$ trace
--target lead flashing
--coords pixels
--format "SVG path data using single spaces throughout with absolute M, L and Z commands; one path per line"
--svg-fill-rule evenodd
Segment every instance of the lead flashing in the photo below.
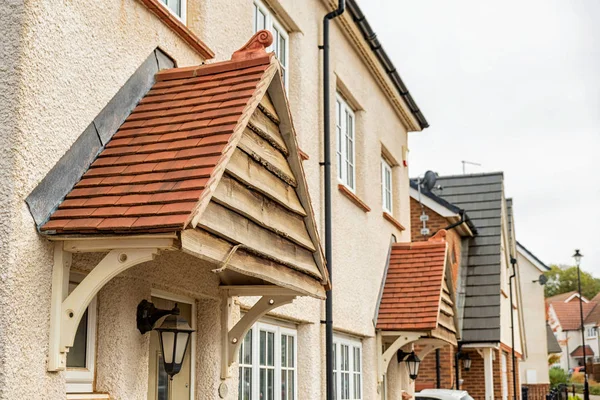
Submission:
M 89 125 L 25 200 L 29 207 L 30 212 L 38 228 L 47 221 L 50 215 L 81 178 L 85 172 L 143 96 L 149 91 L 153 84 L 155 75 L 159 70 L 175 67 L 175 62 L 166 54 L 157 47 L 147 58 Z

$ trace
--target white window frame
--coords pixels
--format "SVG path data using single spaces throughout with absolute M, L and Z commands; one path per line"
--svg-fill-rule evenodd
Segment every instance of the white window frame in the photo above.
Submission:
M 97 331 L 97 298 L 94 296 L 87 309 L 87 330 L 86 353 L 86 368 L 66 368 L 66 393 L 92 393 L 94 389 L 95 362 Z M 71 273 L 70 279 L 70 286 L 73 285 L 75 287 L 84 279 L 85 275 L 77 273 Z
M 334 335 L 334 366 L 335 394 L 336 400 L 362 400 L 364 391 L 363 378 L 364 373 L 362 343 L 360 340 L 348 337 L 338 335 Z M 342 355 L 341 349 L 343 344 L 343 346 L 348 346 L 350 359 L 349 362 L 349 395 L 348 399 L 342 399 L 341 387 L 342 377 L 341 363 Z M 359 370 L 358 372 L 360 385 L 359 397 L 354 396 L 355 387 L 354 380 L 356 374 L 355 367 L 356 360 L 354 356 L 355 354 L 354 349 L 358 349 L 360 357 Z
M 273 44 L 266 49 L 268 51 L 274 51 L 278 58 L 282 67 L 282 76 L 286 90 L 287 91 L 289 87 L 289 34 L 287 30 L 277 18 L 269 7 L 262 0 L 255 0 L 253 4 L 253 29 L 255 33 L 260 30 L 257 24 L 256 11 L 258 10 L 265 15 L 265 24 L 264 28 L 273 34 Z M 284 52 L 284 56 L 281 58 L 281 51 L 279 47 L 280 41 L 279 43 L 280 38 L 285 41 Z
M 393 213 L 393 170 L 391 165 L 385 158 L 381 158 L 381 176 L 382 198 L 382 205 L 383 211 L 389 213 L 391 216 Z M 389 193 L 389 204 L 387 204 L 387 196 Z M 389 183 L 387 178 L 387 174 L 389 174 Z
M 336 121 L 336 128 L 335 132 L 336 138 L 336 148 L 337 176 L 339 181 L 355 194 L 356 186 L 356 119 L 354 111 L 339 93 L 336 94 L 336 111 L 335 115 Z M 348 167 L 351 166 L 352 174 L 348 174 Z M 348 127 L 348 121 L 351 121 L 350 127 Z M 348 147 L 351 142 L 351 149 Z
M 298 343 L 297 330 L 279 325 L 272 324 L 264 322 L 258 322 L 251 327 L 252 335 L 252 364 L 244 365 L 245 368 L 251 365 L 252 371 L 252 383 L 251 400 L 258 400 L 260 392 L 259 382 L 260 376 L 260 330 L 275 333 L 274 340 L 275 347 L 274 350 L 274 400 L 281 400 L 281 374 L 282 370 L 281 359 L 281 336 L 284 335 L 294 337 L 294 349 L 293 353 L 294 361 L 294 368 L 285 367 L 286 370 L 293 370 L 294 382 L 294 400 L 298 400 Z M 243 378 L 240 375 L 239 379 Z
M 173 10 L 164 2 L 167 0 L 159 0 L 159 3 L 166 9 L 181 22 L 185 25 L 187 25 L 187 0 L 180 0 L 181 10 L 181 15 L 179 15 Z
M 586 330 L 586 338 L 590 338 L 590 339 L 598 337 L 597 336 L 597 328 L 594 326 L 590 327 L 587 327 Z

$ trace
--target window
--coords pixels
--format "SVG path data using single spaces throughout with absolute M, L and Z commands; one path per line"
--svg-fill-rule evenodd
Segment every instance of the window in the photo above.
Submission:
M 595 327 L 589 327 L 586 329 L 587 337 L 590 338 L 595 338 L 597 335 L 597 328 Z
M 254 31 L 255 33 L 263 29 L 265 29 L 271 32 L 273 36 L 273 45 L 266 51 L 273 51 L 279 60 L 282 67 L 282 77 L 287 90 L 288 84 L 288 63 L 289 37 L 286 30 L 273 14 L 269 8 L 260 1 L 254 1 Z
M 334 364 L 334 397 L 338 400 L 362 400 L 362 346 L 360 341 L 338 337 L 334 337 L 334 346 L 333 350 Z
M 382 197 L 382 202 L 383 210 L 388 213 L 392 215 L 392 192 L 392 167 L 385 159 L 381 159 L 381 169 L 382 177 L 381 175 Z
M 336 101 L 336 130 L 337 152 L 337 157 L 338 179 L 346 186 L 354 192 L 355 190 L 355 119 L 354 112 L 338 93 Z
M 256 323 L 246 336 L 240 347 L 239 356 L 239 369 L 238 400 L 295 400 L 297 396 L 297 367 L 296 330 L 264 323 Z
M 67 354 L 66 387 L 67 393 L 84 393 L 93 391 L 93 387 L 95 363 L 96 331 L 97 302 L 95 296 L 83 315 L 76 332 L 73 345 Z M 73 273 L 70 277 L 69 293 L 84 279 L 83 275 Z
M 160 2 L 164 4 L 169 11 L 185 24 L 186 22 L 186 0 L 160 0 Z

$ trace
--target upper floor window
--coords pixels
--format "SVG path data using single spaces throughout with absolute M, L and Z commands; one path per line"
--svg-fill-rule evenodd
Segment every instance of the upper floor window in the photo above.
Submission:
M 356 340 L 339 337 L 334 337 L 334 346 L 333 350 L 334 366 L 334 398 L 337 400 L 362 400 L 362 345 L 360 341 Z
M 238 400 L 297 400 L 297 394 L 297 336 L 295 330 L 279 326 L 262 323 L 256 323 L 246 335 L 240 347 L 239 354 L 239 373 Z
M 595 338 L 597 335 L 597 331 L 596 327 L 588 327 L 586 330 L 588 339 L 589 338 Z
M 288 33 L 269 8 L 265 4 L 258 0 L 254 1 L 254 32 L 265 29 L 271 32 L 273 36 L 273 44 L 268 50 L 272 50 L 279 60 L 282 67 L 282 75 L 286 88 L 288 87 L 288 68 L 289 38 Z
M 185 24 L 186 22 L 186 0 L 160 0 L 169 10 L 173 14 L 180 20 Z
M 382 203 L 383 211 L 392 214 L 393 191 L 392 190 L 392 167 L 386 160 L 382 158 L 381 163 L 381 173 L 382 199 Z
M 343 98 L 338 94 L 336 100 L 336 129 L 337 157 L 338 179 L 346 186 L 354 192 L 355 190 L 355 117 L 354 112 Z

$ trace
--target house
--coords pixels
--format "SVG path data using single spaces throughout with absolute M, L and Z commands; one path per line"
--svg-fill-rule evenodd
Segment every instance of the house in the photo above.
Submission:
M 457 304 L 458 337 L 460 338 L 461 312 L 464 301 L 464 292 L 457 293 L 457 288 L 461 285 L 458 281 L 465 280 L 465 275 L 459 273 L 467 271 L 463 267 L 466 255 L 462 250 L 467 248 L 469 239 L 473 237 L 478 232 L 465 211 L 443 199 L 431 191 L 425 190 L 415 180 L 411 180 L 410 196 L 411 216 L 411 238 L 413 242 L 427 241 L 438 232 L 444 230 L 448 244 L 451 269 L 451 276 Z M 416 390 L 428 388 L 454 388 L 456 384 L 455 364 L 456 344 L 444 346 L 422 359 L 419 375 L 416 381 Z M 430 230 L 425 236 L 420 232 L 423 226 Z M 428 216 L 424 224 L 422 220 L 422 214 Z
M 416 350 L 423 356 L 439 347 L 457 344 L 457 302 L 452 274 L 452 253 L 443 233 L 422 245 L 412 244 L 407 160 L 408 132 L 424 130 L 428 124 L 355 2 L 348 1 L 346 12 L 331 23 L 331 104 L 334 187 L 333 272 L 329 274 L 323 258 L 322 101 L 319 24 L 336 5 L 328 1 L 231 1 L 227 2 L 136 0 L 55 3 L 46 0 L 25 3 L 3 2 L 0 9 L 5 40 L 2 113 L 1 178 L 4 185 L 0 277 L 0 398 L 130 399 L 166 397 L 168 376 L 157 331 L 146 332 L 155 308 L 175 312 L 193 328 L 188 346 L 174 357 L 183 364 L 170 386 L 176 398 L 275 399 L 324 399 L 325 366 L 324 296 L 332 287 L 336 397 L 375 400 L 415 391 L 405 360 L 398 356 Z M 406 318 L 406 311 L 420 308 L 418 295 L 405 300 L 394 291 L 392 279 L 414 252 L 427 259 L 431 274 L 418 285 L 444 301 L 429 302 L 422 326 Z M 492 347 L 481 350 L 489 362 Z
M 565 370 L 569 370 L 578 366 L 583 365 L 583 354 L 580 309 L 580 298 L 577 292 L 571 292 L 558 295 L 546 299 L 548 322 L 561 348 L 561 355 L 559 366 Z M 595 319 L 596 311 L 592 317 L 588 320 L 598 303 L 590 301 L 584 297 L 581 297 L 584 325 L 589 327 L 589 331 L 585 333 L 586 357 L 589 360 L 598 355 L 598 347 L 596 336 L 594 334 Z
M 528 388 L 528 398 L 536 400 L 544 400 L 549 389 L 548 354 L 556 351 L 555 347 L 548 346 L 548 335 L 534 335 L 529 332 L 541 332 L 548 329 L 545 316 L 545 305 L 543 281 L 540 281 L 540 275 L 551 269 L 536 257 L 533 253 L 517 241 L 517 258 L 521 279 L 521 291 L 523 298 L 523 311 L 524 327 L 527 351 L 527 358 L 520 363 L 520 380 L 522 385 Z M 550 338 L 553 346 L 557 342 L 552 334 Z
M 519 264 L 514 257 L 516 253 L 516 241 L 511 199 L 506 199 L 504 193 L 504 178 L 502 172 L 481 174 L 449 176 L 438 176 L 437 183 L 442 189 L 435 191 L 435 195 L 465 213 L 477 233 L 461 241 L 461 260 L 457 282 L 459 325 L 458 353 L 454 363 L 459 366 L 458 376 L 462 381 L 461 388 L 468 391 L 474 398 L 485 399 L 520 397 L 519 364 L 527 355 L 524 330 L 522 298 L 520 286 L 521 277 Z M 472 360 L 469 371 L 464 368 L 464 359 Z M 511 325 L 514 326 L 514 344 L 512 338 Z M 514 282 L 509 281 L 514 274 Z M 515 360 L 513 364 L 513 349 Z

